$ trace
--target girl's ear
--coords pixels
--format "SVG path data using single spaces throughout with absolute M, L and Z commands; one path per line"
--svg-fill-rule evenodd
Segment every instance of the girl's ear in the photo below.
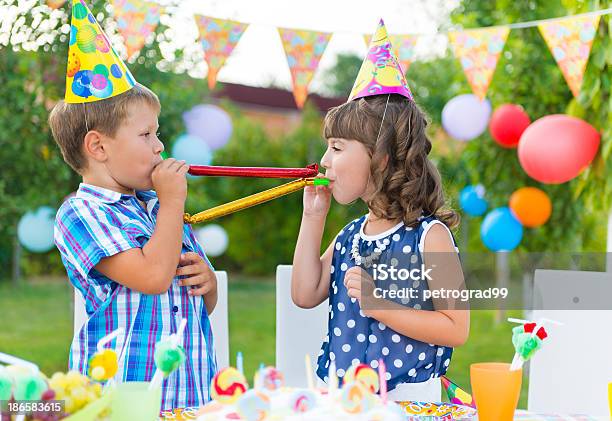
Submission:
M 100 132 L 95 130 L 91 130 L 87 132 L 84 138 L 83 149 L 84 154 L 89 157 L 96 161 L 100 162 L 104 162 L 108 158 L 106 149 L 105 148 L 105 140 Z

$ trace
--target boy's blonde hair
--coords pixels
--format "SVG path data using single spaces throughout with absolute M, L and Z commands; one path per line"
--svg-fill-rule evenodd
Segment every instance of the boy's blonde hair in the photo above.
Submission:
M 128 116 L 129 106 L 138 102 L 143 102 L 155 109 L 158 114 L 161 108 L 159 100 L 155 93 L 142 85 L 136 84 L 133 88 L 121 94 L 111 98 L 84 104 L 79 103 L 75 104 L 59 101 L 50 113 L 49 122 L 54 139 L 60 148 L 65 162 L 80 174 L 87 164 L 83 151 L 83 143 L 85 135 L 91 130 L 96 130 L 107 136 L 113 137 L 120 126 Z
M 348 102 L 329 110 L 324 121 L 324 138 L 342 138 L 359 141 L 365 146 L 371 158 L 370 171 L 370 180 L 373 184 L 375 192 L 368 205 L 376 217 L 394 220 L 401 219 L 406 225 L 415 226 L 421 215 L 434 216 L 453 229 L 459 222 L 459 215 L 446 205 L 440 176 L 435 166 L 428 158 L 432 145 L 425 132 L 427 121 L 425 115 L 414 102 L 396 94 L 371 96 Z

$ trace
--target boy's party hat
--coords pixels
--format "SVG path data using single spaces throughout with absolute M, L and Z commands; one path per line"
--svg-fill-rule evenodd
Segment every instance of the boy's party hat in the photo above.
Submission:
M 81 103 L 92 102 L 112 97 L 127 91 L 133 87 L 135 83 L 133 76 L 114 50 L 107 37 L 83 0 L 73 0 L 72 5 L 71 31 L 70 36 L 66 80 L 65 103 Z
M 475 408 L 475 402 L 472 396 L 468 393 L 462 389 L 456 384 L 445 376 L 440 376 L 443 387 L 447 394 L 448 398 L 451 403 L 456 404 L 468 406 Z
M 381 19 L 376 30 L 370 42 L 367 55 L 363 62 L 350 95 L 348 101 L 369 96 L 394 93 L 399 94 L 413 101 L 413 98 L 405 77 L 398 60 L 394 52 L 383 20 Z

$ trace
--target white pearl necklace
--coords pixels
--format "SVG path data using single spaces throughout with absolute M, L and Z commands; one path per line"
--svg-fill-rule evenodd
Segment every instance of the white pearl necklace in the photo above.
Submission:
M 352 242 L 351 253 L 352 258 L 358 266 L 363 264 L 367 269 L 372 265 L 374 261 L 378 260 L 380 256 L 390 243 L 388 237 L 381 241 L 379 240 L 375 240 L 377 246 L 372 254 L 365 256 L 360 255 L 359 250 L 359 243 L 361 239 L 360 232 L 354 234 Z

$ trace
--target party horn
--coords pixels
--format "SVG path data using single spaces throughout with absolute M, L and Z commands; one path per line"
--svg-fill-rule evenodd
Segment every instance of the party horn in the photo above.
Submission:
M 302 168 L 284 168 L 262 167 L 244 167 L 220 166 L 190 165 L 188 173 L 195 176 L 223 176 L 246 177 L 273 178 L 302 178 L 315 177 L 318 173 L 318 164 L 312 164 Z
M 192 224 L 207 221 L 245 209 L 271 200 L 299 190 L 309 185 L 329 185 L 329 180 L 324 178 L 311 178 L 295 180 L 290 182 L 225 204 L 191 215 L 187 213 L 184 216 L 184 222 Z

